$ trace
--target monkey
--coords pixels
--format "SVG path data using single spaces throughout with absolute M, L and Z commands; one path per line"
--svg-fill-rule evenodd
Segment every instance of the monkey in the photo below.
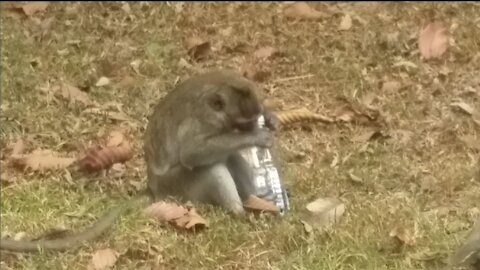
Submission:
M 238 152 L 242 149 L 255 146 L 270 148 L 273 144 L 273 134 L 278 122 L 274 114 L 262 107 L 256 84 L 232 70 L 213 70 L 189 78 L 175 87 L 155 105 L 148 121 L 144 136 L 144 158 L 147 169 L 147 181 L 145 189 L 137 195 L 109 211 L 94 224 L 82 232 L 59 239 L 29 241 L 23 240 L 0 239 L 0 249 L 21 252 L 32 252 L 41 250 L 60 251 L 75 248 L 100 236 L 122 215 L 129 209 L 134 209 L 172 196 L 181 200 L 220 206 L 237 216 L 244 214 L 243 201 L 255 192 L 253 170 L 247 162 Z M 266 128 L 257 127 L 257 120 L 262 114 L 265 118 Z
M 236 214 L 243 214 L 243 200 L 254 193 L 253 172 L 238 151 L 242 149 L 255 146 L 262 147 L 271 147 L 272 139 L 269 129 L 256 128 L 257 120 L 263 110 L 255 93 L 256 89 L 254 84 L 241 76 L 231 72 L 217 71 L 190 81 L 178 88 L 179 95 L 172 95 L 162 100 L 157 107 L 147 129 L 145 141 L 145 150 L 149 188 L 157 200 L 169 195 L 176 195 L 195 201 L 223 206 Z

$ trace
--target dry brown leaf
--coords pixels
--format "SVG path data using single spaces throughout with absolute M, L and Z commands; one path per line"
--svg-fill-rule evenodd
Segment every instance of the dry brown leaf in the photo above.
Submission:
M 94 146 L 88 149 L 85 157 L 76 161 L 76 165 L 80 171 L 93 172 L 101 170 L 110 168 L 113 164 L 118 163 L 123 163 L 131 159 L 133 156 L 132 150 L 128 141 L 124 140 L 119 146 L 109 147 Z
M 265 212 L 278 213 L 281 211 L 280 210 L 276 205 L 269 201 L 260 198 L 254 195 L 250 195 L 243 203 L 244 208 L 253 212 Z
M 49 4 L 49 2 L 42 2 L 38 1 L 40 2 L 31 2 L 21 5 L 21 8 L 22 10 L 25 14 L 26 15 L 30 17 L 31 16 L 38 12 L 45 11 L 47 8 Z
M 131 13 L 131 9 L 129 4 L 127 3 L 123 3 L 125 4 L 122 4 L 121 8 L 124 12 L 129 13 Z
M 211 46 L 210 42 L 197 37 L 193 37 L 186 40 L 187 47 L 188 53 L 192 58 L 193 60 L 198 61 L 204 60 L 207 57 L 211 50 Z
M 473 107 L 466 103 L 461 101 L 457 101 L 459 102 L 454 102 L 450 104 L 451 106 L 456 108 L 459 109 L 465 113 L 469 115 L 473 115 L 475 111 L 475 109 Z
M 392 230 L 389 235 L 393 238 L 397 240 L 400 244 L 405 245 L 403 244 L 411 246 L 415 245 L 416 241 L 414 237 L 409 230 L 403 227 L 397 226 L 395 226 Z
M 174 203 L 170 203 L 161 201 L 152 204 L 144 209 L 144 213 L 148 216 L 152 217 L 156 219 L 161 222 L 169 222 L 176 219 L 180 218 L 184 216 L 188 213 L 187 209 Z
M 173 220 L 173 222 L 177 227 L 189 229 L 194 228 L 198 228 L 208 226 L 208 222 L 199 215 L 198 214 L 194 208 L 193 208 L 189 210 L 187 214 L 177 219 Z
M 55 170 L 63 169 L 68 167 L 75 162 L 75 158 L 71 158 L 59 157 L 54 153 L 50 151 L 37 150 L 29 154 L 22 155 L 18 155 L 12 158 L 12 164 L 17 167 L 21 169 L 29 169 L 34 171 Z
M 97 250 L 93 255 L 89 265 L 88 266 L 88 270 L 104 270 L 111 269 L 116 263 L 119 256 L 119 253 L 114 250 L 107 248 L 108 249 Z
M 61 93 L 62 97 L 68 100 L 75 102 L 80 102 L 84 104 L 85 106 L 92 105 L 93 103 L 90 99 L 88 95 L 88 94 L 73 86 L 66 83 L 61 84 Z
M 109 84 L 110 84 L 110 79 L 106 77 L 103 77 L 99 78 L 99 79 L 95 85 L 95 86 L 100 87 L 105 86 Z
M 273 47 L 268 46 L 259 49 L 254 52 L 254 56 L 257 58 L 262 59 L 266 59 L 272 56 L 276 51 Z
M 22 139 L 18 139 L 12 147 L 12 148 L 11 156 L 17 156 L 23 154 L 23 153 L 25 149 L 25 143 Z
M 421 31 L 419 35 L 418 43 L 421 55 L 426 59 L 437 58 L 441 57 L 446 51 L 448 47 L 449 43 L 449 36 L 447 27 L 441 22 L 437 21 L 429 24 L 424 28 Z
M 311 19 L 313 20 L 318 19 L 322 17 L 322 13 L 312 8 L 305 2 L 296 2 L 292 4 L 287 6 L 283 11 L 285 16 L 289 18 L 300 19 Z
M 308 210 L 309 216 L 308 221 L 310 225 L 318 227 L 328 227 L 338 222 L 343 215 L 345 211 L 345 206 L 339 199 L 335 198 L 320 198 L 306 205 L 306 209 Z
M 199 215 L 194 208 L 188 210 L 184 207 L 176 204 L 161 201 L 151 205 L 144 209 L 144 214 L 153 218 L 154 218 L 160 222 L 168 222 L 180 228 L 190 229 L 193 228 L 208 227 L 208 222 Z
M 114 163 L 110 168 L 108 173 L 109 177 L 116 178 L 120 178 L 125 175 L 126 171 L 126 165 L 122 163 Z
M 301 109 L 297 109 L 277 112 L 275 113 L 280 123 L 280 124 L 285 125 L 297 122 L 306 121 L 318 121 L 326 123 L 332 123 L 335 121 L 334 120 L 328 117 L 315 113 L 312 112 L 305 108 L 299 108 Z
M 346 110 L 338 116 L 336 118 L 337 121 L 348 122 L 354 121 L 353 120 L 356 115 L 352 110 Z
M 350 15 L 348 14 L 347 14 L 343 16 L 338 28 L 338 30 L 343 31 L 349 30 L 352 26 L 352 20 Z
M 395 92 L 401 89 L 402 85 L 400 82 L 396 81 L 384 81 L 382 87 L 382 91 L 387 92 Z
M 124 142 L 125 138 L 123 134 L 121 132 L 117 131 L 114 131 L 110 132 L 106 146 L 109 147 L 117 147 Z

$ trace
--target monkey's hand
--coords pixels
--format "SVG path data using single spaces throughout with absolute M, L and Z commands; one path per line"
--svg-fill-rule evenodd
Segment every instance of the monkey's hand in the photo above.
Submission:
M 267 111 L 263 114 L 265 121 L 265 126 L 271 130 L 273 131 L 277 130 L 280 123 L 277 116 L 273 112 Z
M 255 135 L 255 140 L 254 144 L 259 147 L 266 148 L 271 148 L 273 145 L 274 140 L 272 132 L 269 129 L 265 128 L 259 128 L 254 131 Z
M 258 128 L 249 132 L 231 132 L 209 137 L 195 136 L 190 136 L 191 140 L 181 140 L 185 142 L 180 148 L 179 159 L 183 167 L 187 168 L 191 168 L 223 162 L 226 158 L 239 150 L 249 147 L 255 146 L 265 148 L 271 148 L 273 144 L 273 136 L 270 130 L 266 128 Z

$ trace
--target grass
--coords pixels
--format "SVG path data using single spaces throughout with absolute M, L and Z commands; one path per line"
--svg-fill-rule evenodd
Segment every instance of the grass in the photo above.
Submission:
M 146 179 L 142 149 L 142 138 L 151 107 L 180 80 L 204 69 L 222 67 L 241 69 L 242 62 L 257 49 L 270 45 L 282 53 L 262 65 L 272 74 L 261 85 L 266 97 L 277 102 L 281 109 L 304 107 L 327 115 L 341 114 L 345 103 L 367 111 L 366 100 L 371 99 L 379 118 L 375 121 L 351 122 L 332 125 L 311 124 L 287 126 L 278 132 L 275 152 L 283 179 L 290 191 L 292 210 L 283 218 L 265 217 L 238 221 L 216 207 L 198 206 L 200 213 L 210 221 L 210 229 L 200 232 L 188 233 L 154 223 L 135 212 L 123 217 L 106 236 L 77 250 L 62 253 L 16 254 L 2 251 L 1 269 L 86 269 L 94 250 L 112 248 L 122 254 L 115 265 L 119 269 L 441 269 L 464 238 L 479 212 L 480 182 L 474 178 L 479 152 L 458 139 L 464 135 L 480 137 L 480 130 L 471 117 L 450 107 L 450 103 L 459 98 L 480 110 L 480 52 L 480 5 L 476 3 L 311 3 L 325 15 L 317 21 L 293 21 L 282 16 L 279 3 L 129 3 L 129 11 L 122 8 L 122 3 L 72 3 L 51 3 L 47 10 L 33 19 L 18 19 L 2 11 L 1 84 L 1 139 L 2 149 L 18 138 L 25 138 L 31 150 L 41 148 L 67 153 L 77 153 L 113 129 L 122 129 L 134 143 L 135 157 L 127 163 L 125 173 L 118 177 L 95 175 L 70 174 L 66 171 L 37 173 L 16 171 L 6 167 L 6 152 L 2 151 L 2 170 L 10 181 L 2 182 L 1 235 L 23 232 L 32 237 L 59 225 L 74 230 L 90 224 L 107 209 L 139 189 Z M 443 60 L 426 62 L 420 59 L 417 47 L 418 28 L 431 16 L 447 21 L 454 41 Z M 300 221 L 305 205 L 317 197 L 338 197 L 346 204 L 346 214 L 332 229 L 307 233 Z M 87 91 L 90 98 L 100 104 L 111 103 L 110 112 L 119 106 L 132 120 L 117 121 L 104 116 L 84 112 L 85 106 L 63 100 L 49 92 L 61 80 Z M 213 51 L 204 62 L 191 62 L 187 55 L 186 39 L 196 35 L 211 42 Z M 395 226 L 409 230 L 416 244 L 400 246 L 389 235 Z M 390 137 L 360 142 L 351 139 L 373 127 L 378 128 Z M 343 13 L 352 14 L 353 26 L 349 31 L 337 31 Z M 397 80 L 404 86 L 397 90 L 382 90 L 382 82 Z M 95 83 L 102 75 L 111 78 L 112 84 L 96 88 Z M 402 61 L 412 62 L 416 68 L 394 65 Z M 351 182 L 350 173 L 362 178 L 362 183 Z M 296 81 L 284 78 L 312 74 Z M 398 41 L 388 41 L 392 34 L 398 36 Z M 242 45 L 246 50 L 227 50 Z M 193 66 L 181 65 L 182 58 Z

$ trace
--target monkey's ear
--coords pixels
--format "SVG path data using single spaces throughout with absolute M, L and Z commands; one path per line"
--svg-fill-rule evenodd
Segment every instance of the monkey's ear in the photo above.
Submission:
M 223 97 L 217 93 L 212 93 L 208 98 L 208 105 L 216 111 L 220 111 L 224 109 L 225 105 L 225 101 Z

